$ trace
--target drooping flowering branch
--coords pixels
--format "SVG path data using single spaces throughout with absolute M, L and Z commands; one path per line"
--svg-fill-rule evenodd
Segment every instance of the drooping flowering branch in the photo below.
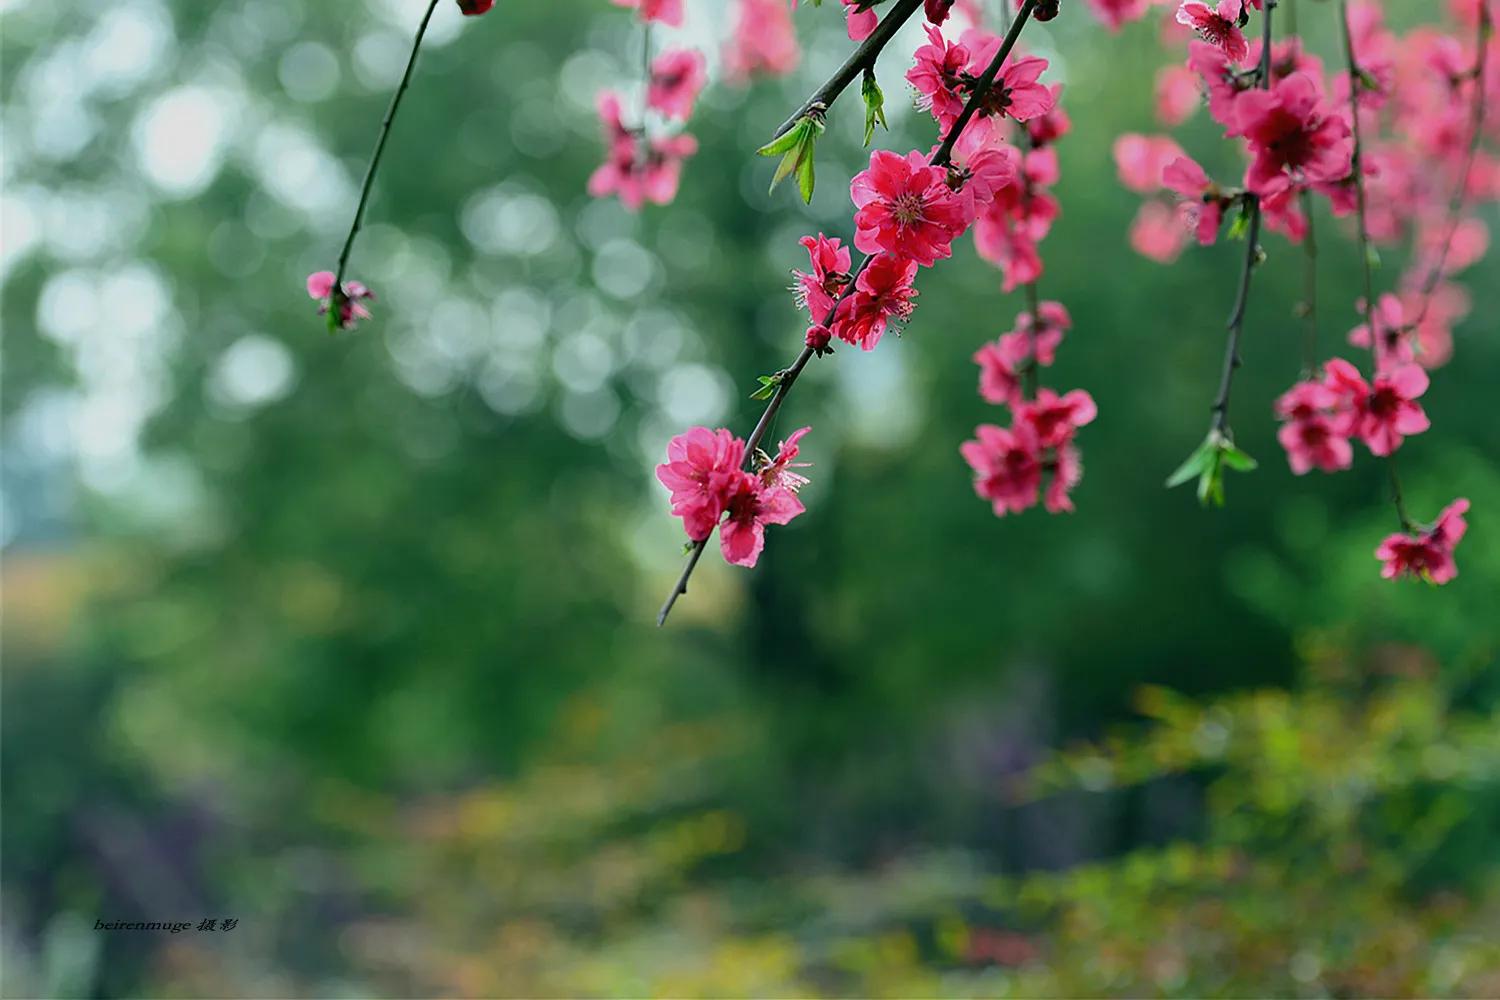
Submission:
M 1486 123 L 1489 49 L 1494 26 L 1488 0 L 1479 0 L 1476 13 L 1476 49 L 1474 66 L 1470 75 L 1475 83 L 1467 151 L 1448 205 L 1448 218 L 1437 254 L 1420 288 L 1421 303 L 1412 324 L 1416 328 L 1424 321 L 1436 290 L 1443 278 L 1449 254 L 1462 221 L 1474 167 L 1482 141 Z
M 850 192 L 859 207 L 855 245 L 866 254 L 856 269 L 848 271 L 849 251 L 836 240 L 805 238 L 814 272 L 802 284 L 814 321 L 803 348 L 791 366 L 764 380 L 772 395 L 749 438 L 741 443 L 725 430 L 694 429 L 673 440 L 657 476 L 672 491 L 673 511 L 683 519 L 691 541 L 687 562 L 657 616 L 662 625 L 683 593 L 714 530 L 718 527 L 727 559 L 751 566 L 758 558 L 765 524 L 785 523 L 803 510 L 794 493 L 801 482 L 789 484 L 784 475 L 805 429 L 792 436 L 773 460 L 760 451 L 761 443 L 790 391 L 811 359 L 828 352 L 833 336 L 871 350 L 890 320 L 911 314 L 915 271 L 951 254 L 948 244 L 966 226 L 964 206 L 949 185 L 949 169 L 957 144 L 980 109 L 999 114 L 1030 98 L 1036 75 L 1014 65 L 1001 88 L 994 85 L 1039 0 L 1024 0 L 1012 25 L 981 74 L 954 82 L 968 93 L 938 146 L 927 158 L 916 152 L 904 158 L 881 150 L 872 155 L 871 169 L 855 178 Z M 998 154 L 985 160 L 982 148 L 959 170 L 958 187 L 977 179 L 993 197 L 991 181 L 1016 179 L 1014 163 Z
M 424 38 L 439 1 L 429 0 L 416 32 L 406 66 L 380 126 L 375 146 L 366 170 L 352 223 L 341 250 L 334 272 L 320 271 L 308 276 L 307 285 L 309 296 L 323 303 L 319 310 L 327 315 L 330 332 L 352 328 L 359 320 L 369 318 L 370 314 L 362 302 L 374 299 L 374 294 L 361 282 L 344 280 L 354 244 L 363 224 L 366 210 L 396 116 L 410 84 Z M 493 6 L 493 0 L 456 0 L 464 16 L 477 16 L 487 13 Z
M 1234 374 L 1242 363 L 1240 349 L 1253 273 L 1261 258 L 1262 199 L 1247 182 L 1247 190 L 1241 197 L 1242 218 L 1247 219 L 1246 248 L 1238 280 L 1235 298 L 1226 324 L 1227 336 L 1218 389 L 1212 405 L 1210 430 L 1204 441 L 1167 481 L 1169 488 L 1197 479 L 1199 501 L 1220 505 L 1224 503 L 1224 470 L 1252 471 L 1257 462 L 1234 444 L 1228 413 Z M 1261 51 L 1256 83 L 1259 89 L 1269 92 L 1272 82 L 1273 16 L 1278 0 L 1265 0 L 1263 13 Z M 1216 27 L 1227 41 L 1229 29 Z M 1202 17 L 1192 20 L 1201 25 Z

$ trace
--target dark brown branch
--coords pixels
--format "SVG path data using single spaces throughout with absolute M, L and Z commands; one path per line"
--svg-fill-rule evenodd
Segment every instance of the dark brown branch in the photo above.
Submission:
M 1487 0 L 1479 6 L 1478 16 L 1476 61 L 1473 75 L 1475 90 L 1469 147 L 1458 183 L 1450 200 L 1447 230 L 1432 268 L 1421 287 L 1422 302 L 1416 318 L 1410 321 L 1412 326 L 1418 325 L 1425 319 L 1433 294 L 1441 281 L 1453 240 L 1461 223 L 1472 169 L 1481 145 L 1487 110 L 1486 95 L 1486 72 L 1490 35 L 1493 27 Z
M 1235 300 L 1226 325 L 1228 334 L 1219 387 L 1212 409 L 1212 430 L 1226 437 L 1229 432 L 1228 409 L 1234 373 L 1242 363 L 1239 350 L 1253 272 L 1259 257 L 1259 239 L 1261 223 L 1260 199 L 1253 193 L 1245 193 L 1250 218 L 1247 236 L 1247 244 Z M 1270 88 L 1272 41 L 1272 18 L 1278 0 L 1266 0 L 1264 7 L 1261 61 L 1259 69 L 1259 87 Z
M 922 5 L 923 0 L 898 0 L 897 4 L 879 23 L 875 29 L 854 51 L 831 77 L 812 94 L 794 114 L 775 130 L 773 138 L 779 137 L 791 129 L 802 117 L 815 110 L 826 111 L 849 85 L 867 69 L 872 69 L 881 51 L 901 27 Z
M 1357 237 L 1361 260 L 1364 297 L 1361 313 L 1370 333 L 1372 353 L 1377 357 L 1380 347 L 1373 317 L 1375 307 L 1370 246 L 1367 221 L 1366 196 L 1362 165 L 1363 149 L 1358 99 L 1363 75 L 1357 64 L 1349 21 L 1347 0 L 1339 0 L 1340 22 L 1349 78 L 1349 99 L 1353 145 L 1351 170 L 1355 188 Z
M 1362 165 L 1363 150 L 1359 116 L 1358 97 L 1364 76 L 1358 65 L 1353 46 L 1346 0 L 1339 0 L 1339 14 L 1349 79 L 1353 145 L 1352 168 L 1356 194 L 1356 222 L 1364 289 L 1364 299 L 1361 311 L 1371 343 L 1372 361 L 1372 375 L 1378 374 L 1382 333 L 1376 329 L 1372 268 L 1366 210 L 1366 195 Z M 1408 514 L 1395 458 L 1393 453 L 1385 458 L 1394 503 L 1402 529 L 1410 533 L 1415 528 Z M 1481 14 L 1481 27 L 1485 19 Z
M 945 166 L 949 161 L 954 145 L 988 93 L 1001 68 L 1013 49 L 1037 1 L 1025 0 L 1003 42 L 983 74 L 974 84 L 965 106 L 929 162 L 934 166 Z M 812 348 L 804 347 L 792 365 L 779 373 L 777 388 L 747 442 L 746 461 L 752 463 L 760 444 L 794 384 L 815 354 Z M 679 597 L 687 593 L 687 584 L 708 542 L 706 538 L 693 544 L 686 564 L 658 614 L 657 625 L 663 625 Z M 865 255 L 823 321 L 823 325 L 831 325 L 841 305 L 853 292 L 859 276 L 875 255 Z M 898 7 L 886 20 L 893 17 L 903 9 Z
M 410 83 L 425 34 L 439 0 L 430 0 L 416 33 L 405 70 L 384 117 L 373 153 L 366 172 L 352 225 L 339 257 L 332 296 L 332 311 L 336 315 L 343 296 L 343 281 L 353 244 L 361 228 L 373 185 L 395 117 Z

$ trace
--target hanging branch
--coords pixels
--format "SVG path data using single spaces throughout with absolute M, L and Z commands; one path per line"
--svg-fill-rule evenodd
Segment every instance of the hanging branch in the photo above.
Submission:
M 1412 326 L 1418 326 L 1424 320 L 1434 293 L 1441 280 L 1451 246 L 1461 222 L 1473 166 L 1482 141 L 1487 109 L 1486 76 L 1489 41 L 1493 26 L 1489 9 L 1489 0 L 1482 0 L 1478 12 L 1476 60 L 1472 75 L 1475 85 L 1475 95 L 1471 120 L 1471 134 L 1465 161 L 1449 204 L 1449 215 L 1445 236 L 1440 245 L 1438 256 L 1421 288 L 1422 303 L 1416 318 L 1410 322 Z
M 395 117 L 410 83 L 425 34 L 439 0 L 430 0 L 418 27 L 405 70 L 384 117 L 364 179 L 354 218 L 339 257 L 332 292 L 333 301 L 331 313 L 336 315 L 344 299 L 343 281 L 354 242 L 362 227 L 366 209 Z
M 1258 243 L 1262 219 L 1260 201 L 1257 195 L 1247 192 L 1244 196 L 1249 219 L 1246 250 L 1239 279 L 1237 294 L 1226 325 L 1228 334 L 1219 387 L 1212 409 L 1212 431 L 1227 438 L 1229 434 L 1228 408 L 1234 373 L 1242 363 L 1239 350 L 1253 272 L 1260 251 Z M 1263 16 L 1263 34 L 1258 86 L 1264 89 L 1270 88 L 1273 13 L 1277 5 L 1276 0 L 1267 0 Z
M 978 110 L 1015 45 L 1038 0 L 1025 0 L 1011 28 L 984 72 L 975 82 L 964 108 L 928 162 L 933 166 L 946 166 L 950 159 L 954 145 Z M 746 462 L 752 462 L 771 424 L 801 373 L 816 354 L 813 348 L 805 346 L 791 366 L 775 374 L 776 389 L 746 443 Z M 683 570 L 659 612 L 657 620 L 658 627 L 664 624 L 678 598 L 687 592 L 687 584 L 707 544 L 707 538 L 693 543 Z M 831 324 L 840 306 L 852 292 L 859 276 L 870 263 L 874 255 L 866 255 L 851 275 L 850 279 L 822 322 L 824 326 Z M 905 9 L 898 6 L 886 20 L 891 20 Z
M 1369 241 L 1366 209 L 1367 201 L 1362 165 L 1363 149 L 1358 98 L 1364 75 L 1358 65 L 1354 50 L 1350 25 L 1347 0 L 1339 0 L 1340 23 L 1349 78 L 1349 94 L 1353 147 L 1351 166 L 1356 196 L 1356 231 L 1361 263 L 1364 298 L 1360 311 L 1370 338 L 1372 374 L 1379 371 L 1380 333 L 1377 329 L 1371 246 Z M 1409 532 L 1415 529 L 1408 513 L 1394 454 L 1385 457 L 1393 501 L 1403 530 Z

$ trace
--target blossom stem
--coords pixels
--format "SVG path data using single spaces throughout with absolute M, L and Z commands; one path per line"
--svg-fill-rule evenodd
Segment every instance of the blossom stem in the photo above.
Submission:
M 1410 325 L 1417 326 L 1424 320 L 1437 286 L 1441 281 L 1451 246 L 1461 222 L 1473 166 L 1482 141 L 1487 109 L 1486 96 L 1486 76 L 1489 41 L 1493 27 L 1488 0 L 1481 0 L 1478 12 L 1476 63 L 1473 72 L 1475 88 L 1470 140 L 1464 165 L 1450 201 L 1446 232 L 1433 265 L 1421 288 L 1422 301 L 1417 315 Z
M 1401 481 L 1398 473 L 1395 453 L 1387 456 L 1386 462 L 1391 490 L 1391 494 L 1402 529 L 1408 533 L 1416 533 L 1416 528 L 1408 513 L 1405 503 Z
M 911 16 L 922 6 L 923 0 L 899 0 L 895 7 L 878 24 L 872 33 L 861 43 L 832 76 L 811 95 L 796 112 L 776 129 L 772 139 L 785 135 L 802 117 L 815 110 L 826 111 L 849 85 L 861 76 L 866 69 L 872 69 L 882 49 Z
M 1317 369 L 1318 320 L 1317 316 L 1318 294 L 1318 250 L 1313 212 L 1313 203 L 1310 193 L 1305 189 L 1298 194 L 1307 225 L 1304 241 L 1304 292 L 1298 311 L 1304 322 L 1303 359 L 1303 378 L 1310 378 Z
M 1036 343 L 1037 331 L 1041 322 L 1040 313 L 1039 292 L 1036 281 L 1026 282 L 1024 288 L 1028 311 L 1031 319 L 1028 331 L 1028 351 L 1029 355 L 1024 375 L 1023 396 L 1027 399 L 1035 399 L 1039 381 L 1039 364 L 1036 354 Z
M 361 229 L 366 209 L 395 117 L 410 83 L 424 37 L 439 0 L 430 0 L 418 27 L 404 73 L 388 107 L 365 175 L 353 222 L 340 254 L 332 293 L 333 307 L 337 309 L 343 296 L 343 280 L 354 242 Z
M 1249 214 L 1246 249 L 1235 300 L 1226 325 L 1228 332 L 1219 388 L 1212 407 L 1212 431 L 1222 435 L 1229 434 L 1228 408 L 1234 372 L 1242 363 L 1239 350 L 1253 272 L 1259 256 L 1259 239 L 1261 224 L 1261 209 L 1259 197 L 1252 193 L 1245 193 Z M 1263 89 L 1270 88 L 1273 14 L 1278 0 L 1266 0 L 1263 15 L 1263 35 L 1258 85 Z
M 642 21 L 642 86 L 639 110 L 639 125 L 644 134 L 649 106 L 650 89 L 652 77 L 651 62 L 651 29 L 650 22 Z
M 1366 193 L 1362 166 L 1363 152 L 1358 101 L 1363 75 L 1357 64 L 1352 41 L 1347 0 L 1339 0 L 1339 11 L 1350 90 L 1349 97 L 1353 147 L 1351 166 L 1356 196 L 1356 223 L 1364 290 L 1362 317 L 1370 338 L 1372 374 L 1378 374 L 1382 333 L 1377 329 L 1370 247 L 1366 211 Z M 1407 512 L 1394 454 L 1386 456 L 1386 464 L 1394 502 L 1403 530 L 1412 531 L 1412 523 Z
M 1366 210 L 1366 195 L 1362 165 L 1363 151 L 1358 100 L 1363 76 L 1356 62 L 1349 19 L 1347 0 L 1338 0 L 1342 34 L 1349 78 L 1349 99 L 1353 146 L 1351 169 L 1355 189 L 1357 238 L 1361 261 L 1364 295 L 1361 313 L 1370 335 L 1372 358 L 1379 360 L 1379 335 L 1374 323 L 1374 296 L 1371 257 Z
M 1001 67 L 1012 51 L 1037 0 L 1025 0 L 1014 22 L 987 68 L 974 84 L 964 108 L 929 161 L 931 166 L 945 166 L 949 161 L 954 145 L 988 93 Z M 813 348 L 805 346 L 790 367 L 778 373 L 777 387 L 746 443 L 746 462 L 753 463 L 760 444 L 796 381 L 816 353 Z M 686 593 L 689 580 L 697 565 L 708 542 L 707 538 L 694 543 L 682 572 L 658 613 L 657 624 L 663 626 L 679 597 Z M 823 325 L 831 325 L 841 305 L 853 292 L 859 276 L 875 257 L 872 253 L 862 259 L 823 320 Z M 907 17 L 919 4 L 903 0 L 903 4 L 886 17 L 888 21 L 905 12 Z M 1273 7 L 1275 0 L 1266 0 Z

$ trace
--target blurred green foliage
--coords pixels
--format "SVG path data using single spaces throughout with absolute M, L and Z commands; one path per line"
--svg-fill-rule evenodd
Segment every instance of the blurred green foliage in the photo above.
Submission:
M 665 631 L 652 626 L 682 541 L 649 474 L 668 436 L 692 421 L 748 427 L 755 379 L 794 355 L 801 330 L 784 285 L 809 230 L 848 235 L 847 178 L 864 155 L 859 103 L 849 94 L 831 113 L 812 205 L 766 189 L 775 165 L 752 154 L 846 47 L 836 9 L 799 10 L 808 67 L 793 79 L 707 95 L 678 204 L 635 217 L 582 193 L 600 151 L 590 100 L 598 86 L 632 80 L 637 39 L 628 16 L 604 3 L 506 4 L 472 23 L 443 8 L 392 145 L 351 271 L 381 294 L 373 324 L 330 339 L 300 289 L 306 273 L 330 264 L 417 5 L 131 0 L 102 15 L 86 0 L 33 0 L 2 15 L 8 217 L 31 226 L 5 272 L 5 429 L 4 988 L 7 995 L 1493 995 L 1500 991 L 1496 699 L 1500 428 L 1489 406 L 1500 351 L 1486 318 L 1500 257 L 1467 275 L 1477 306 L 1427 400 L 1435 427 L 1400 453 L 1418 517 L 1463 494 L 1475 504 L 1458 580 L 1443 589 L 1380 582 L 1372 549 L 1394 522 L 1376 462 L 1337 477 L 1292 477 L 1279 457 L 1269 402 L 1299 371 L 1301 253 L 1273 239 L 1256 282 L 1234 408 L 1235 441 L 1262 462 L 1214 512 L 1160 484 L 1204 433 L 1239 246 L 1214 247 L 1162 269 L 1128 253 L 1123 236 L 1135 203 L 1115 184 L 1108 145 L 1120 130 L 1150 130 L 1155 28 L 1108 36 L 1074 10 L 1027 38 L 1055 61 L 1073 121 L 1042 292 L 1067 304 L 1077 324 L 1048 377 L 1093 392 L 1102 414 L 1081 436 L 1088 470 L 1072 516 L 995 519 L 973 495 L 956 445 L 993 413 L 976 398 L 970 353 L 1022 308 L 968 250 L 924 277 L 914 322 L 868 357 L 846 350 L 813 366 L 776 430 L 811 424 L 809 514 L 773 534 L 760 568 L 731 572 L 711 553 Z M 1325 350 L 1355 325 L 1356 263 L 1348 241 L 1327 238 L 1321 266 Z M 132 937 L 91 932 L 95 919 L 241 919 L 232 934 Z M 905 110 L 896 54 L 880 65 L 893 148 L 927 147 L 932 127 Z M 1207 164 L 1232 169 L 1212 127 L 1199 120 L 1183 139 Z

